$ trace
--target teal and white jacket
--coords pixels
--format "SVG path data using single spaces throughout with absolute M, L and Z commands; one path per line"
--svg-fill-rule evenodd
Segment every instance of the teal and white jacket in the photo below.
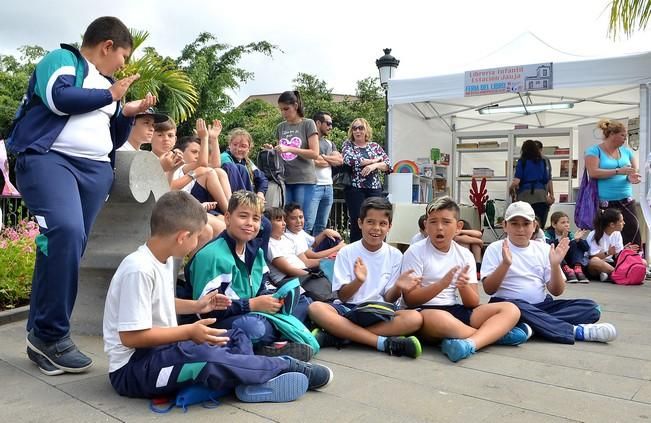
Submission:
M 232 316 L 250 312 L 249 299 L 262 294 L 267 290 L 267 283 L 269 279 L 269 271 L 262 250 L 254 243 L 247 243 L 245 250 L 245 261 L 243 262 L 238 258 L 235 252 L 235 241 L 225 230 L 220 236 L 207 244 L 200 250 L 195 255 L 186 266 L 185 274 L 192 287 L 192 298 L 196 300 L 212 291 L 216 290 L 232 299 L 232 304 L 227 310 L 211 312 L 210 316 L 221 320 Z
M 88 65 L 76 48 L 62 43 L 60 48 L 49 53 L 37 64 L 29 82 L 27 92 L 19 109 L 16 114 L 17 121 L 7 140 L 8 149 L 15 154 L 30 150 L 39 153 L 47 153 L 63 129 L 70 115 L 87 113 L 113 103 L 112 95 L 108 89 L 94 89 L 82 88 L 83 82 L 88 74 Z M 110 122 L 110 130 L 114 149 L 109 155 L 113 164 L 115 151 L 127 141 L 134 118 L 124 117 L 118 101 L 118 107 Z M 113 82 L 112 78 L 106 77 L 109 81 Z

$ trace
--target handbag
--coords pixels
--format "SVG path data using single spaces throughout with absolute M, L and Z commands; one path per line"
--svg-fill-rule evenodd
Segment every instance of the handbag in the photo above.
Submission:
M 575 206 L 574 218 L 576 226 L 581 229 L 594 229 L 594 220 L 597 215 L 599 208 L 598 187 L 596 179 L 590 178 L 586 168 L 584 170 Z
M 332 167 L 333 183 L 334 186 L 340 186 L 344 187 L 352 185 L 352 168 L 348 165 L 343 164 L 343 165 Z

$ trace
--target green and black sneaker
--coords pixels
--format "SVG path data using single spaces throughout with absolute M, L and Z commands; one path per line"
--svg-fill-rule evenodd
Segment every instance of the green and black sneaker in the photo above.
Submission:
M 340 350 L 344 346 L 350 344 L 349 340 L 342 339 L 330 334 L 324 330 L 319 328 L 314 328 L 311 333 L 315 337 L 321 348 L 335 347 Z
M 385 347 L 384 352 L 393 356 L 407 356 L 413 358 L 418 358 L 422 353 L 422 348 L 418 339 L 414 336 L 404 337 L 403 335 L 398 337 L 389 337 L 385 342 Z

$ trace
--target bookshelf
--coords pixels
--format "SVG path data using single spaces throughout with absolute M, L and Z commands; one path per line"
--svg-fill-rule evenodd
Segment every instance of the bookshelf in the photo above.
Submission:
M 541 140 L 544 148 L 543 154 L 550 160 L 556 201 L 573 202 L 573 186 L 578 186 L 576 175 L 577 161 L 574 157 L 572 134 L 572 128 L 537 128 L 535 129 L 518 129 L 503 131 L 458 132 L 453 134 L 452 184 L 452 194 L 458 203 L 469 204 L 468 196 L 473 175 L 479 183 L 484 175 L 487 180 L 486 187 L 490 198 L 510 202 L 508 188 L 514 176 L 516 163 L 519 158 L 522 143 L 528 139 Z

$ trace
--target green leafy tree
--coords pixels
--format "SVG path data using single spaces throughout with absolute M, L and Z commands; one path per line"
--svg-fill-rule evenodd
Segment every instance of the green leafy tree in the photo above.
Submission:
M 282 120 L 280 113 L 276 107 L 262 100 L 256 99 L 257 100 L 248 101 L 227 113 L 222 120 L 224 137 L 220 143 L 223 152 L 228 143 L 228 132 L 236 128 L 245 128 L 252 136 L 254 143 L 250 156 L 254 160 L 263 143 L 275 144 L 275 128 Z
M 169 115 L 177 122 L 182 122 L 186 120 L 195 112 L 198 102 L 198 94 L 190 78 L 184 71 L 180 69 L 172 59 L 161 57 L 153 47 L 143 48 L 144 55 L 140 56 L 133 53 L 125 67 L 115 75 L 118 79 L 128 75 L 139 73 L 140 77 L 130 88 L 127 96 L 128 100 L 141 99 L 149 92 L 159 97 L 159 109 Z M 136 52 L 148 38 L 149 32 L 130 29 L 134 42 L 133 51 Z
M 223 118 L 225 113 L 231 110 L 233 106 L 233 101 L 229 94 L 230 91 L 239 89 L 242 84 L 252 79 L 255 74 L 238 66 L 242 57 L 247 54 L 258 53 L 271 57 L 278 48 L 266 41 L 256 42 L 244 45 L 232 46 L 218 42 L 216 37 L 209 33 L 205 32 L 198 35 L 197 39 L 186 46 L 177 60 L 177 65 L 188 74 L 198 94 L 198 105 L 188 122 L 179 127 L 179 134 L 186 134 L 191 133 L 194 120 L 200 117 L 207 119 L 218 118 Z
M 651 0 L 613 0 L 611 3 L 609 27 L 609 33 L 613 39 L 617 38 L 619 32 L 623 32 L 629 38 L 634 32 L 646 29 L 648 23 L 651 16 Z
M 0 55 L 0 130 L 1 138 L 5 136 L 14 116 L 20 102 L 25 93 L 29 79 L 33 71 L 36 64 L 48 51 L 39 46 L 23 46 L 18 49 L 21 55 L 17 58 L 12 55 Z

